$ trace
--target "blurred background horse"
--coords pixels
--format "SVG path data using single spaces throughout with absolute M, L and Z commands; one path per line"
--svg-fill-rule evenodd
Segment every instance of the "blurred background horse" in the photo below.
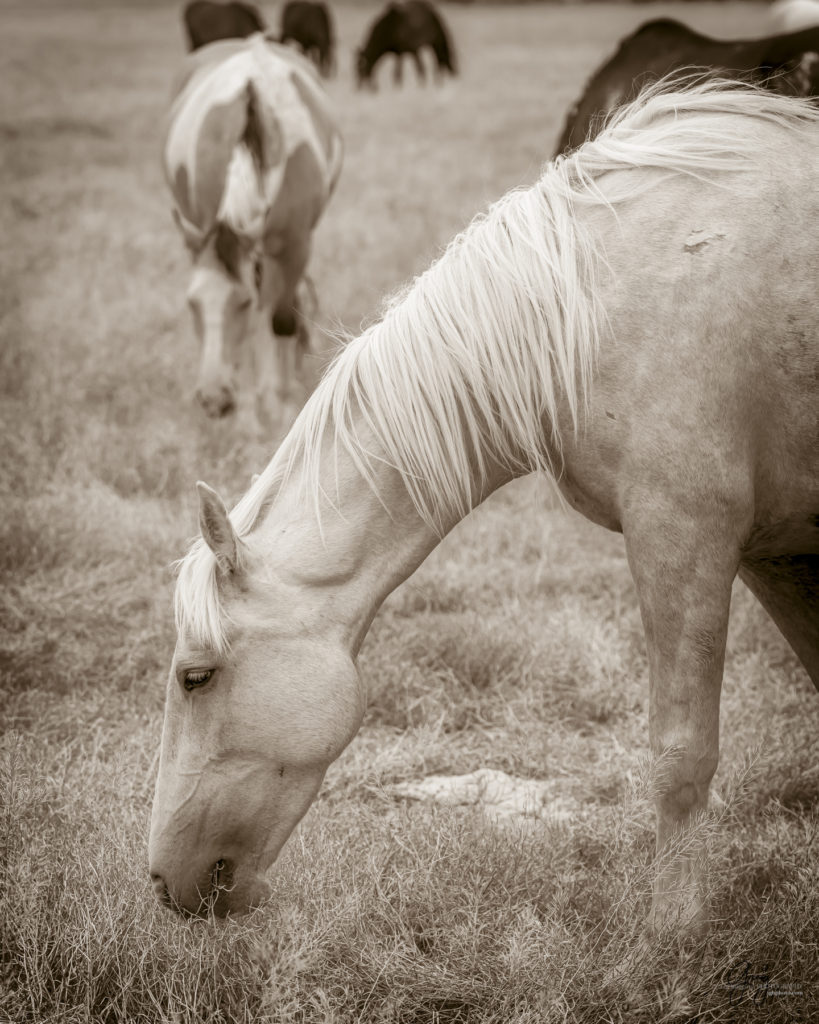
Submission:
M 282 7 L 280 38 L 281 43 L 294 42 L 308 59 L 312 60 L 322 75 L 327 77 L 334 71 L 334 57 L 335 37 L 330 10 L 327 4 L 321 0 L 290 0 Z
M 395 54 L 394 79 L 396 85 L 402 84 L 403 54 L 410 54 L 414 60 L 419 80 L 424 81 L 426 75 L 421 55 L 423 49 L 429 47 L 434 53 L 436 78 L 440 79 L 446 71 L 455 76 L 457 69 L 456 58 L 449 31 L 440 13 L 426 0 L 406 0 L 400 3 L 390 3 L 369 29 L 367 38 L 356 54 L 356 69 L 358 86 L 367 83 L 374 87 L 373 71 L 382 57 L 390 53 Z
M 175 219 L 195 262 L 187 297 L 202 350 L 196 395 L 209 416 L 223 416 L 236 406 L 238 372 L 247 363 L 246 340 L 252 320 L 261 318 L 271 328 L 276 339 L 254 337 L 253 366 L 259 412 L 287 422 L 299 406 L 297 374 L 308 339 L 306 325 L 299 317 L 299 288 L 309 260 L 312 233 L 330 197 L 341 167 L 342 143 L 333 115 L 312 66 L 291 50 L 257 36 L 245 42 L 220 41 L 191 54 L 172 106 L 163 149 L 164 171 L 172 193 Z
M 600 131 L 609 115 L 619 106 L 635 98 L 641 89 L 673 72 L 680 72 L 683 79 L 696 72 L 754 82 L 781 93 L 793 95 L 815 95 L 819 89 L 819 27 L 758 39 L 721 40 L 710 38 L 675 20 L 666 18 L 647 22 L 621 41 L 616 52 L 595 71 L 588 81 L 581 96 L 569 109 L 555 151 L 555 155 L 579 146 L 587 138 L 592 138 Z M 813 0 L 798 0 L 807 4 Z
M 183 9 L 183 19 L 188 39 L 190 50 L 195 50 L 211 42 L 227 38 L 243 38 L 266 29 L 265 21 L 259 11 L 254 5 L 238 0 L 219 2 L 215 0 L 192 0 Z

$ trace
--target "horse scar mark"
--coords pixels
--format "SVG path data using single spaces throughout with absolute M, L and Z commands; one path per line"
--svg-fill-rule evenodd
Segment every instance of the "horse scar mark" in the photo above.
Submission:
M 606 409 L 605 414 L 608 418 L 609 418 L 613 420 L 617 419 L 616 415 L 607 410 Z
M 683 247 L 686 252 L 697 255 L 701 255 L 708 246 L 713 242 L 719 241 L 725 238 L 726 234 L 722 232 L 709 233 L 702 229 L 695 229 L 690 234 Z

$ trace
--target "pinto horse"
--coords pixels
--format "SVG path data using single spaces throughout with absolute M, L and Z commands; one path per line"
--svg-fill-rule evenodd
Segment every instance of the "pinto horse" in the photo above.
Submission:
M 190 55 L 171 110 L 163 150 L 164 171 L 173 196 L 175 219 L 195 262 L 187 297 L 203 352 L 196 394 L 208 415 L 221 416 L 236 407 L 236 373 L 249 361 L 243 356 L 252 317 L 269 323 L 276 338 L 272 346 L 268 332 L 252 341 L 257 400 L 266 413 L 289 424 L 297 411 L 295 380 L 300 357 L 307 343 L 307 329 L 300 317 L 300 286 L 308 263 L 312 232 L 330 197 L 341 167 L 342 143 L 326 98 L 312 65 L 291 50 L 256 35 L 245 41 L 214 42 Z
M 678 93 L 653 91 L 630 106 L 596 140 L 549 165 L 534 187 L 510 193 L 473 224 L 332 365 L 272 460 L 229 515 L 215 491 L 199 483 L 201 536 L 181 563 L 176 592 L 177 642 L 170 674 L 150 838 L 150 869 L 160 899 L 190 913 L 241 911 L 265 898 L 264 874 L 319 790 L 325 771 L 358 731 L 366 700 L 355 658 L 378 607 L 462 517 L 507 480 L 538 469 L 550 474 L 570 504 L 599 525 L 622 532 L 641 607 L 650 672 L 650 745 L 665 765 L 656 800 L 658 850 L 672 849 L 658 864 L 650 922 L 696 930 L 705 924 L 704 853 L 693 836 L 675 842 L 704 807 L 718 758 L 719 704 L 732 584 L 738 573 L 769 613 L 819 687 L 819 309 L 815 297 L 819 195 L 813 186 L 819 151 L 819 111 L 807 100 L 712 82 Z

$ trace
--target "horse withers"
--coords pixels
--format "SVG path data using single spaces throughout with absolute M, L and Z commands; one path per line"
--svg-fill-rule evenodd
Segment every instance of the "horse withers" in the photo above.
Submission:
M 297 370 L 308 341 L 306 322 L 300 317 L 302 285 L 310 253 L 312 233 L 332 193 L 341 166 L 342 142 L 325 93 L 311 64 L 290 49 L 256 35 L 245 41 L 221 41 L 190 54 L 171 109 L 163 149 L 164 170 L 173 198 L 175 219 L 195 262 L 187 296 L 202 352 L 196 394 L 207 414 L 219 417 L 235 409 L 239 372 L 251 368 L 259 404 L 267 417 L 290 423 L 299 405 Z
M 370 28 L 366 40 L 355 54 L 357 83 L 360 88 L 365 83 L 374 89 L 375 85 L 373 74 L 376 64 L 389 52 L 395 55 L 394 80 L 397 86 L 402 82 L 403 54 L 410 54 L 414 61 L 419 79 L 425 81 L 425 70 L 420 51 L 428 47 L 433 51 L 436 77 L 440 79 L 446 71 L 455 76 L 457 68 L 454 50 L 449 33 L 439 12 L 426 0 L 405 0 L 390 3 Z
M 622 532 L 642 614 L 649 666 L 649 740 L 663 768 L 655 792 L 658 865 L 650 923 L 697 932 L 709 919 L 702 831 L 688 831 L 705 808 L 718 757 L 720 696 L 732 586 L 738 573 L 769 613 L 819 688 L 819 307 L 816 302 L 819 110 L 808 101 L 750 88 L 711 83 L 679 93 L 650 93 L 625 110 L 597 139 L 549 165 L 534 187 L 510 193 L 454 241 L 441 258 L 389 307 L 383 319 L 343 349 L 264 472 L 230 514 L 212 489 L 200 484 L 200 538 L 181 563 L 176 593 L 177 643 L 170 674 L 148 855 L 157 893 L 167 904 L 195 913 L 241 911 L 265 897 L 265 874 L 320 787 L 325 770 L 358 730 L 366 701 L 355 658 L 378 607 L 462 517 L 507 480 L 537 469 L 551 475 L 572 507 L 603 527 Z

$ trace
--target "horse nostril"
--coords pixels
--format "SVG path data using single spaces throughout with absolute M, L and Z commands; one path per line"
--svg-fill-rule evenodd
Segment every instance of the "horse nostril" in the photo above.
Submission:
M 151 872 L 151 881 L 156 895 L 160 902 L 165 906 L 171 906 L 171 899 L 165 882 L 162 876 Z

